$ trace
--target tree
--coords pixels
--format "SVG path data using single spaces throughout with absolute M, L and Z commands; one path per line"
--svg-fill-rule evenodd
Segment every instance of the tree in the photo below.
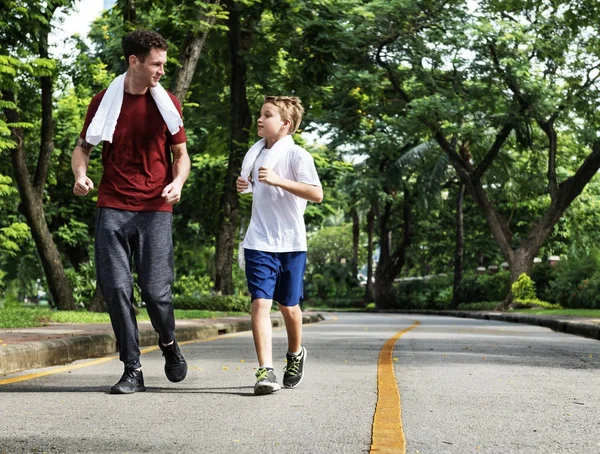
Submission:
M 598 36 L 587 31 L 592 27 L 599 8 L 595 2 L 588 1 L 540 3 L 513 1 L 509 12 L 504 2 L 491 0 L 480 3 L 474 11 L 468 11 L 465 2 L 432 1 L 421 3 L 371 1 L 366 7 L 370 15 L 358 25 L 365 42 L 372 43 L 365 51 L 372 55 L 375 63 L 385 74 L 394 94 L 397 113 L 414 122 L 413 128 L 436 141 L 448 156 L 460 179 L 483 213 L 493 237 L 509 263 L 513 282 L 522 273 L 529 273 L 534 258 L 571 202 L 576 198 L 600 167 L 600 143 L 595 136 L 599 119 L 595 106 L 598 100 Z M 533 159 L 545 153 L 547 198 L 546 210 L 522 236 L 516 236 L 506 215 L 501 211 L 493 198 L 493 180 L 489 173 L 507 152 L 517 152 Z M 572 158 L 577 159 L 578 167 L 572 172 L 564 172 L 560 165 Z M 563 141 L 577 143 L 576 148 L 561 148 L 561 136 Z M 504 306 L 511 302 L 509 294 Z
M 34 56 L 33 64 L 19 63 L 19 68 L 40 78 L 41 127 L 40 132 L 41 140 L 34 177 L 31 176 L 28 164 L 28 145 L 23 127 L 30 127 L 27 121 L 23 122 L 18 108 L 25 105 L 18 96 L 20 90 L 23 98 L 27 96 L 25 90 L 20 89 L 13 79 L 8 80 L 5 72 L 0 82 L 5 114 L 15 145 L 11 153 L 13 169 L 20 194 L 22 211 L 27 220 L 43 266 L 49 288 L 55 303 L 61 309 L 74 309 L 75 305 L 70 284 L 65 274 L 60 254 L 54 242 L 44 214 L 43 188 L 45 186 L 50 158 L 53 149 L 52 94 L 52 81 L 55 65 L 48 57 L 48 36 L 51 30 L 50 23 L 56 9 L 70 3 L 61 1 L 23 4 L 17 1 L 11 2 L 10 15 L 7 21 L 2 23 L 4 29 L 0 33 L 0 47 L 5 53 L 26 57 L 25 50 L 29 52 L 29 57 Z M 13 26 L 18 22 L 18 33 L 10 33 L 6 27 Z

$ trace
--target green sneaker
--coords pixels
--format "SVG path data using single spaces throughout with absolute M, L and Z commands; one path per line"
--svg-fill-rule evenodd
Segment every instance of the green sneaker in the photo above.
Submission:
M 304 363 L 307 355 L 306 349 L 302 346 L 301 351 L 298 355 L 290 355 L 289 352 L 286 356 L 287 364 L 284 369 L 284 373 L 283 384 L 285 388 L 294 388 L 299 385 L 302 380 L 303 376 Z
M 255 395 L 264 395 L 272 393 L 279 390 L 280 388 L 275 375 L 273 369 L 261 367 L 257 371 L 255 375 L 257 380 L 254 387 L 254 391 Z

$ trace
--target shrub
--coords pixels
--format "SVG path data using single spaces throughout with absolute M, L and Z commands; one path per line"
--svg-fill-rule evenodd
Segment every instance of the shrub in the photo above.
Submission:
M 198 297 L 189 296 L 177 296 L 173 298 L 173 304 L 175 309 L 216 311 L 229 312 L 249 312 L 251 307 L 250 296 L 228 295 L 202 295 Z
M 466 274 L 463 278 L 460 288 L 461 303 L 476 303 L 490 301 L 498 302 L 503 300 L 509 292 L 510 288 L 510 273 L 507 271 L 499 271 L 498 273 L 490 275 L 486 274 L 482 275 L 472 274 Z
M 533 308 L 554 309 L 561 309 L 562 307 L 558 304 L 554 304 L 535 298 L 531 299 L 521 299 L 514 302 L 511 306 L 512 309 L 527 308 Z
M 449 307 L 452 297 L 451 278 L 447 276 L 436 276 L 429 278 L 417 278 L 401 280 L 395 284 L 394 288 L 395 292 L 396 309 L 445 309 Z
M 189 297 L 195 297 L 197 298 L 209 294 L 213 286 L 210 276 L 181 275 L 176 277 L 173 287 L 173 294 L 178 296 Z
M 583 256 L 560 262 L 554 272 L 555 278 L 549 284 L 544 296 L 544 298 L 552 303 L 556 303 L 566 308 L 589 308 L 591 309 L 600 308 L 600 260 L 597 252 L 587 254 Z
M 511 288 L 513 296 L 513 299 L 518 301 L 525 300 L 532 300 L 536 299 L 535 286 L 533 281 L 526 273 L 522 273 L 517 280 L 517 281 L 512 284 Z
M 546 294 L 550 286 L 550 284 L 556 277 L 556 270 L 558 269 L 552 266 L 547 262 L 543 262 L 545 263 L 534 264 L 530 275 L 533 281 L 534 281 L 536 294 L 540 299 L 545 300 L 550 300 Z
M 470 303 L 460 303 L 457 309 L 467 311 L 490 311 L 495 310 L 499 302 L 472 302 Z

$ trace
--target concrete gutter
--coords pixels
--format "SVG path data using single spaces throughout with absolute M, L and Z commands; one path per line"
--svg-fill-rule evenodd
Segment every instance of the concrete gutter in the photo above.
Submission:
M 117 353 L 116 340 L 108 323 L 100 327 L 92 325 L 65 325 L 74 329 L 62 329 L 57 336 L 55 327 L 39 327 L 34 329 L 12 330 L 0 330 L 0 376 L 21 371 L 70 363 L 78 360 L 109 355 Z M 229 317 L 225 319 L 205 320 L 178 320 L 175 333 L 178 342 L 207 339 L 231 333 L 251 330 L 250 316 L 244 317 Z M 159 338 L 149 323 L 139 323 L 140 347 L 156 346 Z M 303 324 L 319 322 L 325 320 L 319 313 L 304 313 Z M 272 314 L 272 327 L 284 326 L 283 317 L 279 314 Z M 18 336 L 24 337 L 24 332 L 28 339 L 10 342 Z M 46 337 L 56 337 L 51 339 Z
M 421 311 L 388 311 L 396 313 L 433 315 L 480 319 L 517 323 L 521 323 L 550 328 L 555 331 L 593 339 L 600 340 L 600 319 L 589 318 L 570 316 L 547 316 L 533 315 L 518 313 L 509 313 L 486 311 L 470 311 L 425 310 Z

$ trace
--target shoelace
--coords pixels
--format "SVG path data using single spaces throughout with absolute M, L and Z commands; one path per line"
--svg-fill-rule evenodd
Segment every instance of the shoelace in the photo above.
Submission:
M 255 375 L 257 379 L 257 381 L 260 381 L 265 379 L 268 378 L 268 370 L 263 368 L 259 368 L 256 373 Z
M 300 355 L 296 355 L 298 356 L 288 357 L 288 362 L 285 368 L 284 367 L 284 372 L 288 374 L 293 376 L 298 374 L 299 370 L 301 359 Z
M 137 371 L 135 370 L 125 370 L 120 380 L 121 381 L 122 381 L 128 378 L 133 379 L 137 379 L 138 377 Z
M 171 360 L 176 359 L 174 360 L 179 361 L 183 360 L 183 358 L 182 354 L 178 351 L 176 349 L 173 344 L 168 346 L 167 346 L 163 352 L 162 357 L 167 357 L 168 356 Z

